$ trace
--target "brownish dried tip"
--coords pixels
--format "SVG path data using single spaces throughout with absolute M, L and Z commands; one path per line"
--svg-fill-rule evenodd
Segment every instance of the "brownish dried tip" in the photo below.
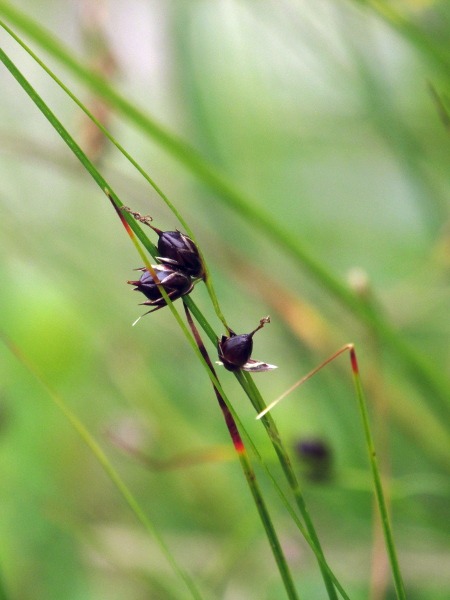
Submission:
M 153 220 L 153 218 L 149 215 L 142 216 L 139 212 L 132 211 L 129 207 L 125 206 L 123 206 L 119 209 L 130 214 L 138 221 L 152 228 L 155 232 L 160 233 L 161 231 L 150 224 Z

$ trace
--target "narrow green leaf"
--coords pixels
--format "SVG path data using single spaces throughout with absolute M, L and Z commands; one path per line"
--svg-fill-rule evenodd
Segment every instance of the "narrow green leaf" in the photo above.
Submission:
M 202 600 L 202 596 L 191 578 L 179 565 L 169 548 L 132 493 L 109 460 L 105 453 L 82 422 L 78 418 L 63 399 L 45 380 L 20 350 L 4 332 L 0 330 L 0 338 L 27 370 L 39 383 L 46 391 L 62 414 L 66 417 L 97 459 L 132 511 L 155 541 L 176 575 L 182 580 L 192 596 L 196 600 Z

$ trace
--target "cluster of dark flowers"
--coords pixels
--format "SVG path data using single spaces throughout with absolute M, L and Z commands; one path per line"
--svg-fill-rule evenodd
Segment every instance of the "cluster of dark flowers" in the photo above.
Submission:
M 135 286 L 134 290 L 143 293 L 147 299 L 142 305 L 154 307 L 147 314 L 154 312 L 164 307 L 167 303 L 159 288 L 163 287 L 172 302 L 192 292 L 196 281 L 205 280 L 206 275 L 204 265 L 197 247 L 193 240 L 178 230 L 174 231 L 162 231 L 151 224 L 151 217 L 140 215 L 123 206 L 122 209 L 133 215 L 136 219 L 152 228 L 159 236 L 157 248 L 159 254 L 156 258 L 160 263 L 152 266 L 158 281 L 156 281 L 146 267 L 138 269 L 142 274 L 139 280 L 126 282 Z M 253 347 L 253 335 L 270 321 L 269 317 L 262 318 L 258 327 L 250 333 L 238 335 L 228 327 L 228 335 L 223 335 L 218 342 L 218 352 L 220 363 L 229 371 L 236 371 L 240 369 L 253 372 L 258 372 L 271 370 L 277 367 L 263 362 L 251 359 Z

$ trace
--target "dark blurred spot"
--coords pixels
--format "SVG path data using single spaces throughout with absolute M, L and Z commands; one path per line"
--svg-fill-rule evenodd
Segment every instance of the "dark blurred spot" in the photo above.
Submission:
M 330 445 L 321 438 L 305 438 L 298 441 L 293 445 L 297 456 L 301 464 L 304 476 L 308 479 L 315 482 L 325 483 L 331 480 L 332 474 L 332 451 Z

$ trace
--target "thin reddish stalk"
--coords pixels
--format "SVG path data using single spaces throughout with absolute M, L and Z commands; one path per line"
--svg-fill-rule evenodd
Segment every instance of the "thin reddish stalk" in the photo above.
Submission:
M 259 419 L 267 413 L 290 393 L 299 386 L 310 378 L 345 351 L 349 349 L 352 357 L 352 352 L 353 344 L 347 344 L 335 353 L 320 365 L 307 374 L 294 384 L 280 396 L 276 400 L 271 403 L 262 411 L 258 414 L 256 418 Z M 354 372 L 353 362 L 353 358 L 351 358 L 352 362 L 352 369 Z
M 298 598 L 289 568 L 277 535 L 257 481 L 256 476 L 234 419 L 224 399 L 212 380 L 213 387 L 221 409 L 225 419 L 228 430 L 237 453 L 248 484 L 264 527 L 276 562 L 285 587 L 286 592 L 290 600 L 297 600 Z M 209 368 L 217 381 L 217 377 L 213 366 L 205 347 L 191 316 L 188 307 L 184 304 L 186 316 L 193 335 L 200 351 Z
M 365 437 L 367 451 L 372 474 L 375 495 L 377 502 L 387 550 L 397 596 L 398 600 L 406 600 L 404 585 L 400 569 L 389 516 L 385 493 L 384 492 L 370 425 L 368 412 L 362 388 L 360 374 L 354 344 L 348 344 L 339 350 L 318 367 L 301 379 L 295 384 L 284 394 L 258 415 L 257 418 L 261 418 L 266 413 L 291 391 L 297 387 L 345 351 L 349 349 L 354 384 Z

